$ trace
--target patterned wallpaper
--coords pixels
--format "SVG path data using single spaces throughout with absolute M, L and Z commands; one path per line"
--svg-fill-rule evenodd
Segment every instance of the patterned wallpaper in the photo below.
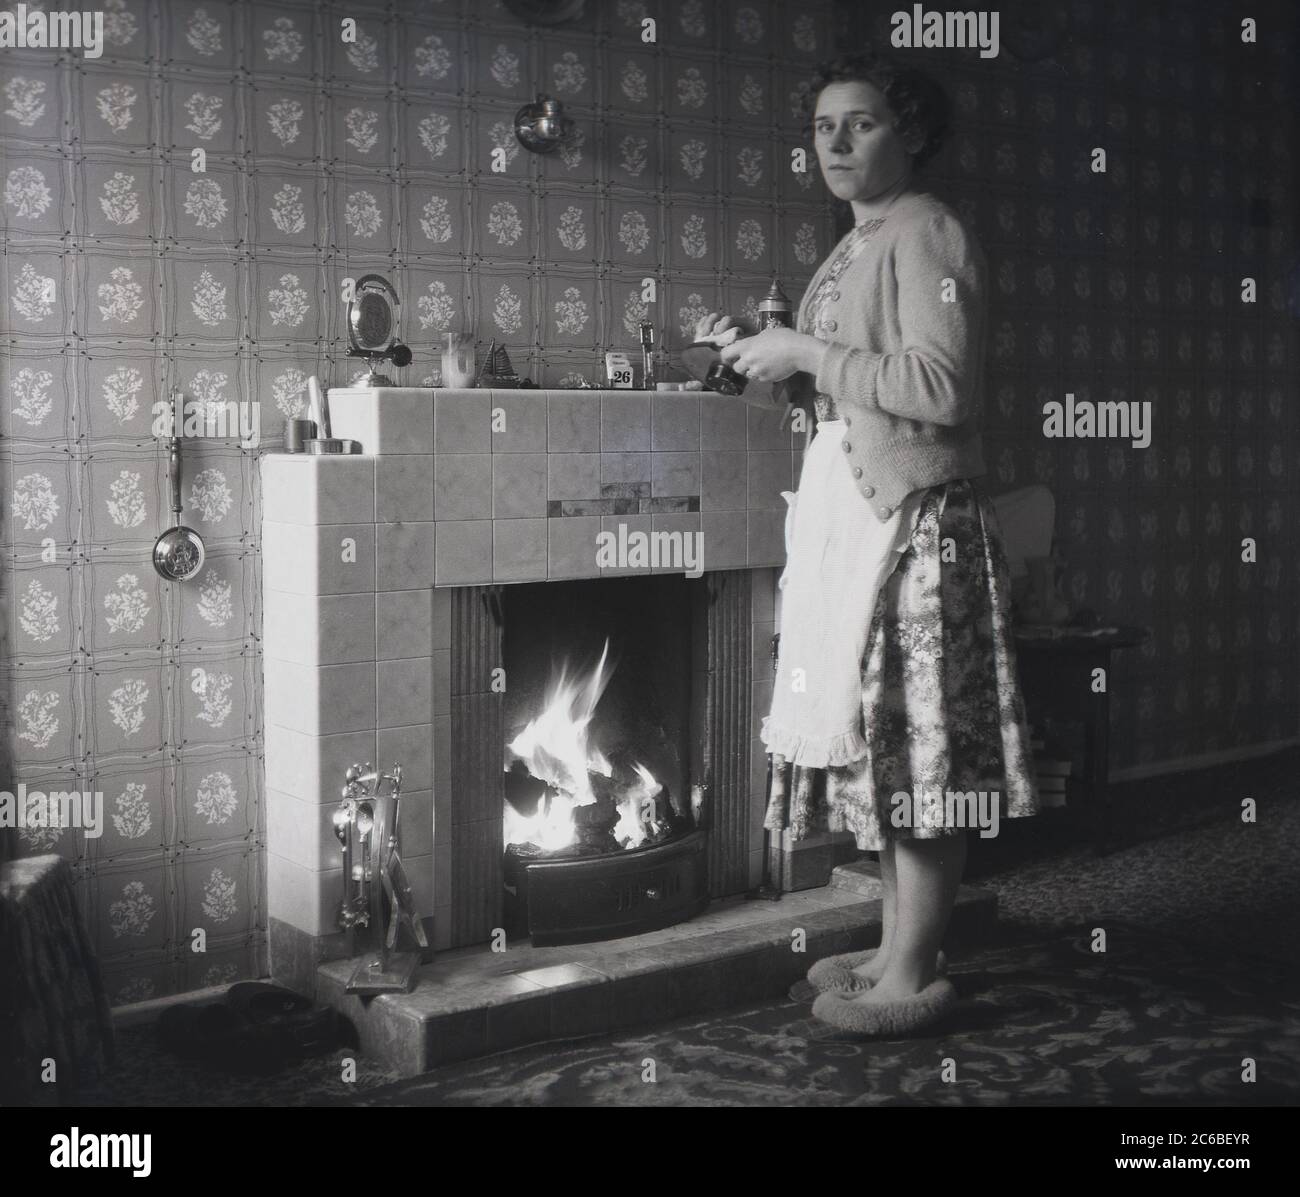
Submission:
M 375 270 L 390 277 L 403 301 L 400 332 L 416 359 L 394 379 L 405 386 L 440 382 L 437 355 L 447 329 L 505 343 L 516 370 L 545 387 L 599 380 L 606 348 L 635 349 L 637 321 L 652 318 L 677 348 L 704 311 L 753 309 L 775 271 L 795 298 L 833 243 L 834 228 L 819 180 L 783 169 L 803 125 L 791 96 L 829 46 L 833 16 L 826 0 L 792 6 L 762 0 L 589 3 L 583 22 L 555 30 L 527 29 L 487 0 L 265 4 L 214 0 L 106 0 L 105 55 L 6 50 L 0 81 L 0 166 L 5 224 L 3 362 L 0 368 L 0 463 L 15 777 L 33 788 L 103 791 L 107 818 L 103 837 L 27 830 L 18 852 L 57 851 L 72 860 L 115 1004 L 260 973 L 265 952 L 257 450 L 227 439 L 186 444 L 184 520 L 204 536 L 210 555 L 202 575 L 184 586 L 162 584 L 149 562 L 151 543 L 168 520 L 164 453 L 149 437 L 153 404 L 179 386 L 193 403 L 258 402 L 270 449 L 285 415 L 301 411 L 310 373 L 341 386 L 360 372 L 344 355 L 341 280 Z M 560 98 L 578 125 L 576 140 L 553 158 L 525 153 L 510 131 L 515 109 L 542 90 Z M 653 308 L 641 298 L 645 276 L 662 284 Z M 657 18 L 656 42 L 642 41 L 642 15 Z M 196 927 L 207 932 L 206 954 L 189 950 Z M 341 40 L 345 17 L 357 19 L 356 40 Z M 192 171 L 192 150 L 206 152 L 206 171 Z
M 699 311 L 752 307 L 775 270 L 795 298 L 836 237 L 821 182 L 786 168 L 801 125 L 791 98 L 829 43 L 836 20 L 827 3 L 608 0 L 571 28 L 528 31 L 492 2 L 234 4 L 217 0 L 108 0 L 104 57 L 9 50 L 0 69 L 0 161 L 5 229 L 0 420 L 6 619 L 16 777 L 32 787 L 103 790 L 109 821 L 103 837 L 26 835 L 18 851 L 56 850 L 72 860 L 117 1003 L 260 972 L 263 952 L 257 449 L 211 440 L 186 447 L 185 517 L 207 540 L 211 560 L 196 583 L 164 587 L 147 556 L 166 515 L 164 456 L 149 437 L 151 405 L 176 385 L 198 402 L 259 401 L 268 447 L 314 371 L 336 385 L 358 373 L 342 352 L 341 279 L 385 272 L 403 297 L 401 333 L 416 355 L 398 383 L 435 383 L 441 334 L 462 328 L 505 343 L 517 370 L 545 387 L 594 380 L 605 348 L 634 348 L 636 323 L 649 315 L 679 347 Z M 1253 5 L 1261 39 L 1245 48 L 1223 6 L 1062 0 L 1071 36 L 1047 61 L 934 49 L 915 53 L 953 92 L 959 131 L 926 176 L 972 223 L 990 258 L 994 301 L 986 446 L 993 492 L 1040 481 L 1054 488 L 1069 600 L 1154 629 L 1153 641 L 1120 661 L 1112 681 L 1114 768 L 1281 739 L 1298 730 L 1296 568 L 1297 450 L 1294 180 L 1295 11 L 1285 2 Z M 1065 397 L 1151 401 L 1153 444 L 1043 439 L 1040 406 Z M 508 131 L 514 108 L 543 89 L 562 99 L 580 128 L 576 143 L 548 159 L 522 152 Z M 890 4 L 845 4 L 846 18 L 887 39 Z M 653 310 L 639 298 L 647 274 L 662 280 Z M 1240 562 L 1241 536 L 1258 538 L 1259 563 Z M 1258 303 L 1238 302 L 1242 276 L 1258 279 Z M 641 42 L 642 12 L 658 18 L 657 43 Z M 1087 169 L 1095 145 L 1109 150 L 1105 175 Z M 209 934 L 205 956 L 188 950 L 193 927 Z M 356 42 L 336 37 L 344 16 L 358 19 Z M 192 149 L 206 150 L 207 173 L 191 171 Z
M 1046 7 L 1067 21 L 1069 37 L 1054 57 L 1038 62 L 1018 60 L 1007 43 L 1014 7 L 1003 5 L 1001 54 L 985 61 L 975 49 L 903 51 L 943 81 L 955 101 L 955 136 L 926 170 L 936 190 L 970 220 L 988 255 L 992 292 L 990 366 L 985 443 L 990 493 L 1041 482 L 1055 492 L 1065 598 L 1115 621 L 1149 626 L 1154 635 L 1143 649 L 1115 654 L 1111 682 L 1111 767 L 1119 769 L 1286 739 L 1300 734 L 1300 610 L 1294 602 L 1300 570 L 1300 408 L 1296 401 L 1300 304 L 1295 195 L 1296 6 L 1271 2 L 1241 10 L 1258 21 L 1258 43 L 1242 45 L 1235 8 L 1211 2 L 1133 5 L 1125 0 L 1066 0 Z M 1072 392 L 1077 400 L 1151 402 L 1151 446 L 1137 449 L 1127 440 L 1044 438 L 1042 405 Z M 893 3 L 854 5 L 856 39 L 888 40 Z M 1240 303 L 1243 277 L 1257 280 L 1257 303 Z M 1091 173 L 1091 151 L 1107 149 L 1107 173 Z M 1257 540 L 1258 562 L 1241 562 L 1244 536 Z

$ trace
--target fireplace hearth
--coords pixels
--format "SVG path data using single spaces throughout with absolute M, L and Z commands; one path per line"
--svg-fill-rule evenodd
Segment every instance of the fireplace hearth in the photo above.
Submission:
M 708 621 L 702 617 L 708 600 L 708 584 L 677 575 L 632 579 L 597 579 L 512 587 L 501 595 L 505 692 L 504 862 L 505 924 L 509 936 L 531 935 L 535 944 L 581 942 L 659 929 L 697 914 L 708 903 L 703 746 L 707 723 L 704 696 L 693 693 L 693 663 L 705 648 L 691 643 Z
M 416 904 L 435 952 L 499 943 L 507 918 L 507 844 L 528 839 L 507 833 L 505 747 L 523 726 L 507 708 L 527 690 L 527 676 L 512 661 L 504 691 L 505 641 L 543 590 L 568 598 L 571 582 L 655 591 L 660 578 L 686 587 L 659 606 L 674 635 L 653 639 L 648 672 L 610 642 L 616 680 L 611 713 L 648 717 L 622 725 L 626 746 L 599 744 L 622 784 L 640 764 L 650 773 L 637 837 L 605 807 L 584 830 L 589 855 L 524 853 L 530 874 L 543 863 L 576 876 L 608 858 L 649 873 L 639 890 L 614 887 L 610 933 L 633 906 L 667 907 L 681 892 L 661 866 L 670 853 L 702 842 L 706 895 L 719 902 L 757 887 L 771 853 L 790 860 L 773 870 L 785 889 L 826 884 L 831 862 L 829 844 L 767 842 L 762 826 L 766 762 L 756 723 L 772 694 L 767 652 L 776 617 L 776 577 L 784 560 L 784 490 L 793 485 L 799 447 L 779 415 L 710 395 L 387 389 L 331 390 L 336 432 L 367 445 L 363 456 L 265 455 L 261 467 L 266 684 L 267 906 L 273 976 L 310 993 L 317 963 L 349 951 L 336 917 L 342 868 L 329 814 L 341 774 L 352 761 L 402 761 L 408 811 L 401 847 Z M 686 579 L 672 569 L 602 564 L 597 533 L 702 535 L 704 577 Z M 566 646 L 579 670 L 599 659 L 608 628 L 592 619 L 586 640 Z M 638 487 L 638 514 L 609 514 L 625 486 Z M 487 491 L 460 486 L 469 475 L 492 479 Z M 550 656 L 537 666 L 539 695 L 549 681 Z M 699 479 L 684 504 L 679 480 Z M 599 458 L 599 496 L 589 486 Z M 623 674 L 637 683 L 620 695 Z

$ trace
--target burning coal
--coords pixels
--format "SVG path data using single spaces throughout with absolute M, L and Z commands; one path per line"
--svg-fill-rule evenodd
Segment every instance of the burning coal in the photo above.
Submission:
M 542 709 L 508 745 L 504 839 L 507 845 L 530 845 L 539 853 L 575 852 L 585 854 L 623 851 L 667 839 L 689 823 L 689 815 L 676 809 L 667 790 L 644 764 L 620 752 L 613 762 L 591 743 L 593 719 L 614 669 L 608 664 L 610 644 L 607 639 L 598 663 L 588 675 L 569 678 L 567 665 L 562 667 L 547 696 Z M 536 801 L 536 811 L 530 817 L 519 813 L 515 805 Z

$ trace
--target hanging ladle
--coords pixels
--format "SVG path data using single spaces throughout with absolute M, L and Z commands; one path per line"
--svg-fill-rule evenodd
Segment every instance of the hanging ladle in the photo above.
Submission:
M 172 436 L 170 440 L 169 473 L 171 508 L 176 524 L 162 533 L 156 541 L 153 552 L 153 562 L 156 570 L 163 578 L 173 581 L 186 581 L 192 579 L 202 568 L 206 556 L 202 539 L 196 531 L 179 523 L 182 509 L 181 490 L 181 437 L 176 434 L 179 428 L 177 396 L 174 391 L 171 397 Z

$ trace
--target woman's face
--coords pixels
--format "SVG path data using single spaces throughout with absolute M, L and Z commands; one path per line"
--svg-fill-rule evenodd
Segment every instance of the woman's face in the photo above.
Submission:
M 862 81 L 829 83 L 819 94 L 814 117 L 814 132 L 817 154 L 827 186 L 837 198 L 847 201 L 870 199 L 888 190 L 910 171 L 911 161 L 907 146 L 893 127 L 894 114 L 881 91 L 872 84 Z

